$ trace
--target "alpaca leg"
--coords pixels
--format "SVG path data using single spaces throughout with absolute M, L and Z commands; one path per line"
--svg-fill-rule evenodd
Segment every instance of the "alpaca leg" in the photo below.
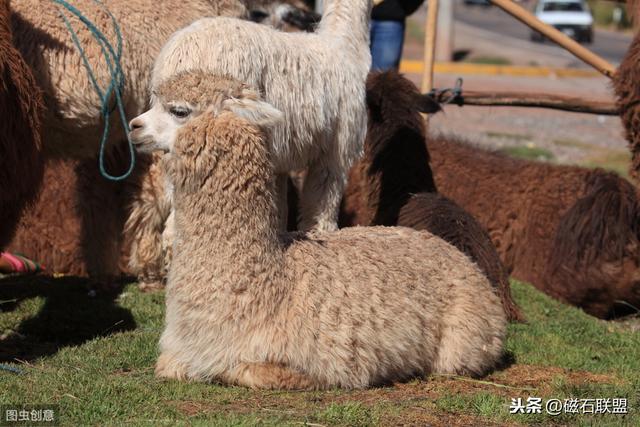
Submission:
M 162 353 L 159 357 L 156 364 L 155 371 L 155 376 L 162 378 L 175 379 L 181 381 L 187 380 L 187 371 L 186 367 L 178 361 L 172 356 L 167 353 Z
M 164 238 L 170 238 L 163 232 L 171 210 L 171 197 L 167 191 L 158 159 L 146 159 L 147 167 L 138 179 L 132 183 L 129 192 L 133 195 L 125 228 L 125 234 L 130 247 L 129 269 L 138 277 L 142 289 L 156 289 L 162 286 L 166 273 L 166 258 Z
M 319 382 L 302 373 L 293 370 L 281 365 L 270 363 L 241 363 L 230 372 L 222 376 L 222 381 L 255 389 L 265 389 L 274 390 L 278 389 L 289 390 L 307 390 L 324 388 Z
M 301 213 L 300 230 L 309 230 L 313 228 L 324 231 L 333 231 L 337 229 L 337 220 L 340 203 L 346 182 L 346 176 L 337 164 L 330 165 L 324 164 L 316 164 L 309 167 L 308 172 L 301 195 L 300 206 Z
M 77 167 L 76 171 L 78 178 L 78 207 L 81 220 L 81 247 L 89 276 L 103 285 L 110 285 L 113 280 L 120 275 L 120 259 L 125 212 L 123 197 L 123 184 L 110 182 L 101 177 L 96 167 L 95 160 L 82 161 Z

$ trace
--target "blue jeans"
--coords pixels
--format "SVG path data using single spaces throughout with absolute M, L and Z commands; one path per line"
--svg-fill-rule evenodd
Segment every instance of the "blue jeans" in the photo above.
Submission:
M 402 21 L 386 21 L 372 20 L 370 34 L 370 46 L 372 58 L 372 70 L 376 71 L 381 70 L 398 69 L 403 48 L 405 28 L 405 23 Z

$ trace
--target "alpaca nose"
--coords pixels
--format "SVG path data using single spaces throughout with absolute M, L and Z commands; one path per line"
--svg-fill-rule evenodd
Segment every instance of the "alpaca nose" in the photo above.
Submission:
M 144 125 L 143 121 L 139 118 L 134 118 L 130 123 L 129 125 L 131 132 L 142 129 L 144 126 Z

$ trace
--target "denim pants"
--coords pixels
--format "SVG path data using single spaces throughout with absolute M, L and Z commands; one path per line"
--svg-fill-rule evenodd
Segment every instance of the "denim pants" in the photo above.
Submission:
M 372 58 L 372 70 L 376 71 L 381 70 L 398 69 L 403 48 L 405 28 L 405 22 L 401 21 L 389 21 L 371 20 L 370 42 L 370 46 Z

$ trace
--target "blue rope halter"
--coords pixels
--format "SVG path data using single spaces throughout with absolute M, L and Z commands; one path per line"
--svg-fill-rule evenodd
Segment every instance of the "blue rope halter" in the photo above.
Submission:
M 107 179 L 114 181 L 120 181 L 130 177 L 135 165 L 135 150 L 129 136 L 129 128 L 122 99 L 122 93 L 124 89 L 125 77 L 121 67 L 122 43 L 122 36 L 116 19 L 113 15 L 100 0 L 93 0 L 102 7 L 111 18 L 117 38 L 117 53 L 103 33 L 85 16 L 75 7 L 64 0 L 51 0 L 55 3 L 63 7 L 78 18 L 90 32 L 99 45 L 105 58 L 111 77 L 110 83 L 106 91 L 102 90 L 99 85 L 76 32 L 64 12 L 60 10 L 60 15 L 71 35 L 73 42 L 80 54 L 90 80 L 101 101 L 101 113 L 105 123 L 99 153 L 99 166 L 101 175 Z M 105 150 L 109 134 L 109 123 L 111 112 L 117 107 L 127 138 L 130 156 L 130 165 L 127 171 L 121 176 L 112 176 L 106 170 L 104 163 Z M 115 94 L 116 105 L 111 110 L 109 105 L 112 94 Z

